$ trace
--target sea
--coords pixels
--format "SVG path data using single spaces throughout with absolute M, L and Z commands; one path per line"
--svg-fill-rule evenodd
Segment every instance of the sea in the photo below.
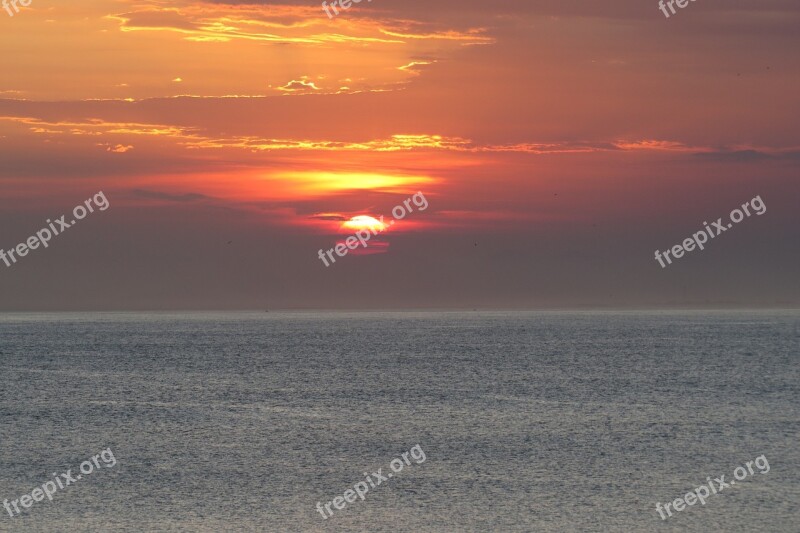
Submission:
M 649 532 L 653 531 L 800 532 L 800 310 L 736 311 L 613 311 L 316 312 L 0 313 L 0 497 L 11 510 L 0 508 L 0 532 Z M 721 476 L 726 486 L 700 503 L 687 494 Z M 45 498 L 40 488 L 69 471 L 74 480 Z M 360 482 L 369 487 L 362 498 L 349 492 Z M 656 509 L 670 502 L 670 516 Z

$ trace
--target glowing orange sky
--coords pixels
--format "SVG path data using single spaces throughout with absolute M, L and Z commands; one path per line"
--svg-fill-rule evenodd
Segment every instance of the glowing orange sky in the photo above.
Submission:
M 13 225 L 69 204 L 75 191 L 106 190 L 134 228 L 138 210 L 154 210 L 169 219 L 168 209 L 193 205 L 192 217 L 206 210 L 237 212 L 263 232 L 281 231 L 325 245 L 338 239 L 340 222 L 323 216 L 387 215 L 393 206 L 420 189 L 428 196 L 432 208 L 410 218 L 396 234 L 456 236 L 472 243 L 479 233 L 506 247 L 494 257 L 500 262 L 518 260 L 520 233 L 591 228 L 598 220 L 615 221 L 608 239 L 623 240 L 623 224 L 642 224 L 645 218 L 679 221 L 687 212 L 675 204 L 685 197 L 698 218 L 716 212 L 716 195 L 758 194 L 763 189 L 794 190 L 800 143 L 798 93 L 800 78 L 797 29 L 800 7 L 788 0 L 746 1 L 733 6 L 698 2 L 680 18 L 665 20 L 654 4 L 631 0 L 609 3 L 530 0 L 437 2 L 381 0 L 358 4 L 330 21 L 316 1 L 252 2 L 37 0 L 12 18 L 0 11 L 0 158 L 0 197 Z M 555 262 L 573 257 L 570 248 L 549 251 Z M 1 237 L 12 242 L 17 232 L 4 228 Z

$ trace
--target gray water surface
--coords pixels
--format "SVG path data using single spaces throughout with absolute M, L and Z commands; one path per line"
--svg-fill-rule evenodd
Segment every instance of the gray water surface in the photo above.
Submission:
M 208 313 L 0 314 L 0 501 L 19 497 L 109 447 L 118 464 L 100 469 L 12 518 L 0 507 L 0 531 L 173 532 L 239 531 L 244 532 L 366 531 L 375 532 L 751 531 L 800 532 L 800 311 L 752 312 L 600 312 Z M 682 496 L 712 477 L 732 478 L 733 469 L 764 454 L 771 467 L 663 521 L 654 506 Z M 409 466 L 326 520 L 315 510 L 380 468 L 388 473 L 390 461 L 419 443 L 427 460 Z

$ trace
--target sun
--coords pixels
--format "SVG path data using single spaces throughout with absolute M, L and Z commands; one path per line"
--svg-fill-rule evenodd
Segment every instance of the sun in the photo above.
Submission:
M 341 228 L 343 229 L 355 231 L 365 229 L 375 232 L 380 232 L 385 230 L 387 226 L 379 220 L 369 215 L 358 215 L 342 223 Z

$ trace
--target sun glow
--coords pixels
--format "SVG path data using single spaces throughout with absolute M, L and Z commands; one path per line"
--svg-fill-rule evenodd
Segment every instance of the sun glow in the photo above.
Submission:
M 413 188 L 419 185 L 434 182 L 433 178 L 424 176 L 402 175 L 393 175 L 374 173 L 326 172 L 308 172 L 294 171 L 296 172 L 284 172 L 274 177 L 291 182 L 308 192 L 314 192 L 319 193 L 350 190 L 376 190 L 398 192 Z
M 345 230 L 354 231 L 365 229 L 375 232 L 381 232 L 385 230 L 387 226 L 379 220 L 371 216 L 365 215 L 357 215 L 341 224 L 341 229 Z

